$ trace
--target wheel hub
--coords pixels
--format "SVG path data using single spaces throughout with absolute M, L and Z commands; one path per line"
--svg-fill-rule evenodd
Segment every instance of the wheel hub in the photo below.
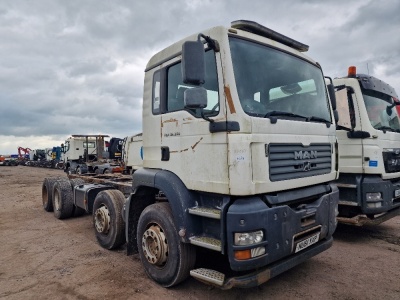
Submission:
M 107 234 L 110 228 L 110 216 L 109 211 L 107 207 L 103 205 L 95 211 L 95 226 L 96 230 L 100 233 Z
M 142 237 L 142 246 L 143 252 L 145 256 L 149 263 L 159 266 L 163 265 L 167 261 L 168 253 L 168 244 L 166 238 L 162 229 L 157 225 L 152 225 L 145 231 Z

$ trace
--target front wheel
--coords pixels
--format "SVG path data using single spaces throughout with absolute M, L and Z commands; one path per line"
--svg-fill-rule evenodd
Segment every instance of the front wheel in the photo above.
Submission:
M 102 247 L 108 249 L 113 249 L 125 244 L 125 225 L 122 216 L 122 210 L 125 199 L 123 193 L 117 190 L 106 190 L 100 192 L 95 199 L 93 207 L 93 221 L 97 240 Z
M 139 253 L 141 261 L 148 276 L 164 287 L 171 287 L 185 280 L 189 275 L 190 270 L 194 267 L 196 257 L 195 246 L 183 243 L 179 239 L 171 210 L 168 203 L 156 203 L 145 208 L 141 214 L 138 224 L 137 237 Z

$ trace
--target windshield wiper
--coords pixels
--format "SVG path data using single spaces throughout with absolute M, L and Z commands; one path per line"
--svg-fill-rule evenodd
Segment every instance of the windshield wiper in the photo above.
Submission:
M 302 118 L 307 119 L 307 117 L 292 113 L 288 112 L 278 111 L 271 111 L 264 115 L 264 118 L 283 116 L 293 117 L 298 118 Z
M 326 124 L 328 128 L 330 126 L 331 122 L 323 118 L 312 116 L 308 117 L 304 116 L 289 112 L 277 111 L 270 111 L 272 112 L 268 112 L 264 117 L 264 118 L 275 117 L 284 116 L 297 118 L 301 118 L 305 120 L 307 122 L 321 122 Z
M 385 133 L 386 133 L 386 131 L 396 132 L 400 132 L 400 130 L 398 129 L 394 129 L 388 126 L 381 126 L 374 129 L 381 130 Z
M 322 122 L 327 124 L 331 124 L 331 122 L 330 121 L 323 118 L 318 117 L 314 116 L 309 116 L 311 117 L 307 117 L 307 121 L 309 121 Z

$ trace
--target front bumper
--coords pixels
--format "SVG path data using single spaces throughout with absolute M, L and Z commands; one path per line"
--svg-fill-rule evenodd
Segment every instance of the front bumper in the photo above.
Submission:
M 308 258 L 326 249 L 321 245 L 330 240 L 336 228 L 336 216 L 339 197 L 337 186 L 332 185 L 330 193 L 324 194 L 320 196 L 315 200 L 302 201 L 296 207 L 285 205 L 269 206 L 257 197 L 236 200 L 229 208 L 226 215 L 227 229 L 227 252 L 232 271 L 246 271 L 265 268 L 270 269 L 269 265 L 280 264 L 277 262 L 289 260 L 291 264 L 295 261 L 299 263 Z M 264 233 L 264 239 L 259 243 L 251 245 L 241 246 L 234 244 L 234 234 L 238 232 L 252 232 L 250 231 L 262 230 Z M 265 254 L 245 260 L 239 260 L 235 258 L 235 251 L 259 248 L 265 246 Z M 315 244 L 295 253 L 296 245 L 315 234 L 319 234 L 318 242 Z M 273 268 L 279 269 L 279 265 Z
M 241 288 L 249 288 L 258 286 L 266 282 L 276 276 L 294 267 L 331 247 L 334 239 L 331 236 L 329 239 L 321 241 L 317 244 L 312 246 L 303 252 L 298 253 L 287 258 L 281 260 L 273 264 L 242 276 L 232 277 L 225 279 L 223 274 L 217 272 L 222 279 L 220 282 L 197 275 L 195 273 L 211 271 L 204 269 L 191 271 L 191 275 L 197 279 L 207 284 L 213 285 L 224 290 L 230 289 L 234 287 Z
M 361 187 L 362 201 L 362 205 L 361 209 L 363 214 L 370 215 L 384 213 L 389 211 L 397 207 L 400 207 L 400 196 L 396 197 L 395 194 L 397 189 L 400 194 L 400 181 L 394 182 L 388 180 L 384 180 L 379 177 L 381 176 L 366 176 L 362 181 Z M 378 200 L 371 201 L 367 199 L 367 193 L 381 193 L 382 197 Z

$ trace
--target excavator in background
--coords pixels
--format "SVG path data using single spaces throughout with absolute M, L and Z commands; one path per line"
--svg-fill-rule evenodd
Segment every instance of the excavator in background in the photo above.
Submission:
M 20 147 L 19 145 L 18 150 L 18 163 L 22 165 L 25 165 L 26 161 L 28 161 L 30 157 L 29 158 L 29 153 L 33 150 L 29 148 Z

